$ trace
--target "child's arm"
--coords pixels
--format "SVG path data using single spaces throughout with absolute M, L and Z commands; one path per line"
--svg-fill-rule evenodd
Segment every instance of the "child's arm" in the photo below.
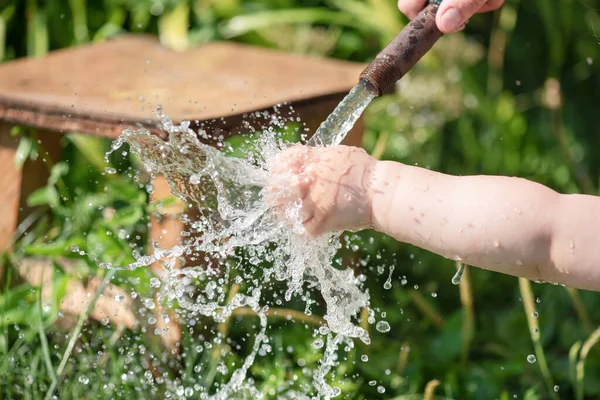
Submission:
M 492 176 L 473 176 L 457 177 L 392 162 L 378 162 L 372 177 L 371 200 L 375 227 L 401 241 L 410 243 L 449 258 L 463 261 L 467 264 L 534 280 L 550 281 L 585 289 L 600 290 L 600 197 L 580 195 L 561 195 L 544 186 L 524 179 Z
M 410 243 L 451 259 L 461 260 L 470 265 L 531 279 L 549 281 L 585 289 L 600 290 L 600 198 L 581 195 L 561 195 L 544 186 L 523 179 L 491 176 L 456 177 L 388 161 L 379 162 L 361 150 L 344 146 L 337 146 L 332 148 L 318 149 L 296 147 L 283 153 L 274 164 L 274 171 L 282 177 L 288 196 L 302 199 L 301 215 L 308 234 L 319 234 L 330 230 L 373 228 L 391 235 L 400 241 Z

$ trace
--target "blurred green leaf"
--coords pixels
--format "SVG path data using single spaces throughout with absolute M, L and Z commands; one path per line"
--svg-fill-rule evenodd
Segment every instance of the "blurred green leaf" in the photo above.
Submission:
M 73 237 L 66 240 L 61 240 L 51 243 L 38 243 L 24 246 L 23 250 L 30 255 L 44 256 L 48 257 L 59 258 L 72 255 L 71 246 L 85 247 L 86 240 L 82 237 Z
M 14 162 L 16 167 L 21 167 L 30 156 L 34 146 L 32 138 L 25 135 L 20 137 L 19 142 L 15 156 Z
M 45 9 L 40 7 L 36 0 L 26 0 L 26 4 L 28 17 L 27 24 L 27 47 L 28 55 L 36 57 L 44 55 L 49 51 L 49 40 L 46 14 Z
M 440 334 L 434 340 L 432 344 L 432 357 L 442 364 L 447 364 L 460 357 L 463 342 L 462 337 L 463 311 L 459 310 L 447 319 Z
M 237 16 L 226 22 L 219 29 L 224 38 L 231 38 L 245 34 L 251 31 L 273 26 L 277 25 L 307 23 L 319 23 L 351 26 L 357 22 L 354 17 L 339 12 L 316 8 L 310 9 L 306 7 L 301 9 L 263 11 L 256 13 Z
M 27 204 L 31 207 L 38 206 L 47 205 L 51 207 L 56 207 L 59 203 L 59 195 L 57 191 L 54 186 L 45 186 L 31 193 L 27 199 Z
M 138 206 L 127 206 L 116 211 L 110 222 L 116 226 L 130 227 L 140 221 L 144 215 L 143 210 Z

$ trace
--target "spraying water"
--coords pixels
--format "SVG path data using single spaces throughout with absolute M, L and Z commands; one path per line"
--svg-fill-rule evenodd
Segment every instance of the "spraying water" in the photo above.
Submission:
M 315 238 L 305 238 L 299 214 L 301 203 L 299 199 L 284 212 L 296 223 L 290 226 L 271 207 L 266 188 L 270 181 L 269 160 L 290 145 L 279 139 L 277 129 L 285 125 L 284 120 L 270 116 L 256 144 L 257 150 L 244 159 L 228 157 L 226 145 L 223 152 L 198 140 L 207 132 L 193 132 L 188 121 L 176 126 L 159 110 L 158 115 L 169 138 L 165 141 L 143 129 L 126 131 L 113 143 L 111 152 L 116 151 L 125 143 L 129 144 L 131 152 L 140 156 L 145 171 L 153 177 L 161 173 L 169 183 L 173 194 L 190 206 L 182 219 L 186 226 L 181 244 L 168 249 L 155 247 L 152 255 L 138 256 L 134 263 L 124 266 L 114 266 L 88 255 L 104 268 L 134 269 L 160 262 L 165 268 L 165 276 L 160 284 L 159 301 L 169 307 L 176 306 L 183 311 L 182 318 L 192 319 L 202 316 L 211 318 L 217 323 L 224 323 L 239 309 L 252 310 L 259 318 L 258 332 L 249 353 L 242 364 L 233 373 L 228 383 L 214 390 L 203 392 L 200 398 L 227 399 L 244 392 L 254 398 L 262 396 L 246 376 L 255 358 L 270 352 L 267 315 L 270 307 L 296 299 L 305 302 L 305 314 L 311 314 L 317 301 L 315 295 L 321 296 L 325 304 L 324 324 L 315 332 L 324 352 L 318 368 L 313 374 L 313 386 L 318 396 L 335 397 L 342 391 L 328 382 L 331 370 L 336 364 L 338 347 L 343 343 L 352 348 L 354 338 L 370 344 L 369 334 L 356 323 L 361 309 L 368 308 L 369 295 L 362 288 L 363 276 L 355 276 L 351 269 L 335 267 L 334 256 L 341 245 L 338 232 Z M 339 108 L 333 126 L 346 132 L 325 135 L 318 143 L 327 144 L 340 140 L 351 127 L 349 123 L 344 124 L 340 115 L 350 110 Z M 282 295 L 267 295 L 282 283 L 286 286 Z M 371 101 L 358 89 L 361 104 Z M 177 261 L 185 258 L 185 267 L 181 269 L 175 267 Z M 348 103 L 353 107 L 359 99 L 351 98 Z M 221 288 L 235 286 L 237 291 L 226 291 Z M 71 250 L 84 254 L 77 247 Z
M 113 143 L 113 152 L 128 142 L 132 152 L 139 155 L 151 177 L 162 173 L 169 183 L 173 194 L 190 206 L 181 218 L 186 225 L 182 244 L 169 249 L 155 247 L 153 255 L 137 257 L 136 262 L 121 268 L 130 269 L 148 266 L 155 262 L 163 263 L 166 271 L 164 282 L 160 285 L 159 301 L 179 308 L 181 318 L 209 317 L 218 323 L 224 323 L 240 308 L 248 309 L 259 317 L 259 330 L 245 360 L 231 375 L 229 382 L 213 390 L 200 388 L 199 398 L 228 399 L 243 393 L 257 399 L 263 396 L 246 374 L 256 358 L 272 351 L 267 333 L 269 308 L 283 303 L 279 294 L 267 299 L 267 293 L 279 283 L 285 283 L 284 301 L 299 299 L 306 303 L 305 313 L 310 314 L 315 303 L 313 291 L 323 298 L 326 309 L 324 321 L 315 334 L 325 337 L 326 342 L 319 338 L 314 341 L 313 348 L 326 348 L 317 370 L 313 374 L 313 384 L 317 396 L 329 398 L 338 396 L 342 390 L 330 384 L 331 369 L 335 367 L 339 346 L 346 342 L 346 348 L 353 348 L 353 338 L 370 344 L 369 333 L 355 323 L 360 310 L 366 307 L 370 325 L 375 323 L 374 312 L 368 308 L 369 295 L 362 288 L 363 277 L 354 275 L 353 270 L 334 267 L 334 256 L 341 245 L 338 232 L 311 239 L 301 235 L 303 231 L 300 216 L 301 198 L 289 205 L 284 212 L 294 223 L 291 227 L 271 208 L 267 186 L 270 181 L 269 160 L 289 145 L 279 139 L 274 128 L 283 126 L 286 121 L 266 115 L 268 121 L 257 143 L 258 151 L 249 155 L 246 160 L 227 157 L 226 153 L 201 143 L 198 137 L 209 136 L 205 131 L 193 132 L 188 121 L 176 126 L 159 111 L 159 117 L 168 136 L 166 142 L 144 130 L 127 130 Z M 314 146 L 336 145 L 341 142 L 373 98 L 385 92 L 425 54 L 442 35 L 434 23 L 439 1 L 431 1 L 412 23 L 407 25 L 362 73 L 359 82 L 321 126 L 308 144 Z M 301 398 L 305 395 L 290 391 L 278 397 Z M 376 329 L 385 333 L 390 329 L 388 323 L 379 323 Z M 185 268 L 175 269 L 176 261 L 184 258 Z M 115 267 L 95 259 L 100 267 Z M 213 343 L 219 347 L 221 338 L 218 334 Z

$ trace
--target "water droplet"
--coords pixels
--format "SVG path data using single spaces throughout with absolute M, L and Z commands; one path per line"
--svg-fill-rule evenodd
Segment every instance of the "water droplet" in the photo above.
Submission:
M 376 330 L 383 333 L 389 332 L 392 329 L 387 321 L 379 321 L 376 325 Z
M 385 393 L 386 389 L 385 391 L 385 387 L 384 387 L 380 385 L 380 386 L 377 387 L 377 389 L 378 393 L 382 394 Z
M 535 355 L 531 354 L 527 356 L 527 361 L 532 364 L 536 362 L 536 358 Z
M 324 343 L 322 339 L 315 339 L 317 340 L 313 341 L 312 346 L 317 349 L 319 349 L 323 347 L 324 345 Z
M 117 293 L 119 294 L 115 295 L 115 299 L 116 301 L 121 303 L 122 302 L 125 300 L 125 297 L 123 293 Z
M 453 285 L 459 285 L 462 279 L 463 274 L 465 269 L 465 264 L 460 264 L 458 269 L 451 281 Z
M 106 167 L 105 169 L 106 173 L 111 174 L 116 174 L 117 170 L 114 168 L 110 167 Z
M 148 309 L 154 309 L 155 307 L 155 305 L 153 299 L 149 298 L 147 298 L 143 300 L 143 302 L 144 306 Z
M 560 385 L 554 385 L 553 389 L 555 392 L 559 392 L 560 387 L 558 386 Z
M 154 277 L 153 276 L 150 280 L 150 286 L 154 288 L 159 288 L 161 286 L 161 282 L 158 278 Z
M 89 382 L 89 378 L 87 376 L 83 375 L 80 375 L 78 379 L 80 383 L 85 384 L 83 385 L 87 385 Z
M 104 317 L 101 321 L 102 325 L 106 326 L 107 325 L 109 324 L 110 320 L 108 317 Z
M 368 355 L 364 354 L 362 356 L 361 354 L 361 358 L 360 356 L 362 362 L 367 362 L 369 359 Z
M 200 184 L 201 180 L 200 176 L 195 174 L 190 176 L 190 183 L 194 185 Z
M 532 317 L 537 318 L 539 316 L 538 312 L 535 311 L 531 313 Z

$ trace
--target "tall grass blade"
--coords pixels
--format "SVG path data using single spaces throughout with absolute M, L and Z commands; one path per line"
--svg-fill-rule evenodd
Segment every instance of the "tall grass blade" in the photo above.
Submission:
M 588 338 L 582 345 L 578 363 L 576 369 L 576 400 L 584 400 L 584 388 L 585 366 L 585 361 L 592 347 L 596 345 L 600 340 L 600 328 L 597 328 Z
M 110 269 L 102 280 L 95 293 L 85 309 L 80 315 L 76 325 L 71 334 L 70 340 L 64 353 L 56 373 L 57 373 L 57 380 L 54 380 L 47 392 L 45 398 L 47 400 L 51 399 L 57 384 L 58 380 L 60 380 L 64 371 L 66 365 L 70 357 L 78 337 L 83 327 L 85 321 L 87 320 L 90 313 L 93 309 L 97 300 L 103 292 L 108 282 L 114 277 L 116 270 Z
M 560 400 L 554 389 L 554 383 L 547 364 L 543 347 L 540 338 L 540 333 L 538 319 L 534 316 L 535 308 L 535 302 L 531 287 L 530 281 L 524 278 L 519 278 L 519 287 L 526 315 L 530 335 L 533 343 L 536 359 L 548 390 L 549 397 L 556 400 Z
M 162 44 L 176 51 L 185 51 L 189 46 L 188 32 L 190 11 L 190 6 L 185 2 L 180 2 L 174 9 L 169 12 L 162 15 L 159 19 L 159 36 Z
M 355 18 L 347 14 L 329 10 L 317 8 L 309 8 L 305 9 L 294 9 L 263 11 L 251 14 L 237 16 L 227 21 L 221 25 L 220 30 L 221 35 L 226 38 L 231 38 L 243 35 L 252 31 L 279 25 L 296 24 L 314 24 L 319 23 L 333 25 L 347 26 L 351 27 L 356 25 L 357 21 Z
M 57 377 L 52 364 L 48 343 L 44 328 L 43 316 L 42 298 L 42 294 L 44 282 L 44 275 L 46 268 L 43 268 L 41 278 L 37 302 L 37 318 L 38 332 L 40 340 L 45 364 L 52 381 L 52 385 L 56 385 Z
M 79 44 L 89 41 L 87 20 L 86 0 L 69 0 L 71 10 L 73 19 L 73 24 L 75 43 Z
M 45 55 L 49 49 L 49 42 L 47 20 L 45 10 L 39 8 L 36 0 L 27 0 L 26 6 L 28 18 L 26 32 L 27 30 L 27 52 L 28 56 L 35 57 Z

